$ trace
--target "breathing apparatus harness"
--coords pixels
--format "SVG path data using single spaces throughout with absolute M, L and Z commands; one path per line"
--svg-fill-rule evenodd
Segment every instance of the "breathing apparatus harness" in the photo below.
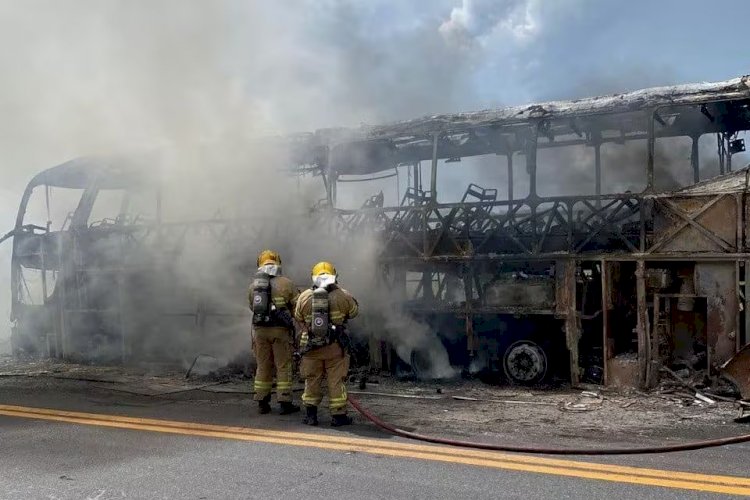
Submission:
M 311 323 L 307 337 L 307 342 L 301 354 L 308 352 L 311 350 L 329 345 L 338 342 L 344 351 L 348 352 L 350 348 L 350 339 L 345 325 L 337 325 L 332 322 L 330 318 L 330 308 L 329 293 L 339 287 L 334 283 L 321 287 L 313 287 L 312 292 L 311 304 L 312 314 Z
M 270 327 L 279 326 L 291 329 L 295 328 L 292 316 L 290 312 L 287 308 L 277 308 L 273 302 L 271 281 L 273 277 L 263 270 L 258 270 L 253 281 L 251 296 L 251 307 L 253 314 L 252 321 L 253 325 Z

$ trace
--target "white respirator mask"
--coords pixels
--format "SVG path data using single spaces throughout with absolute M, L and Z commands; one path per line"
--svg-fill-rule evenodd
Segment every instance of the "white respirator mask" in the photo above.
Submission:
M 326 274 L 319 274 L 313 278 L 313 283 L 315 287 L 320 288 L 324 288 L 328 286 L 336 283 L 337 277 L 336 275 Z
M 281 267 L 275 264 L 267 264 L 260 267 L 259 266 L 258 271 L 269 275 L 273 277 L 281 275 Z

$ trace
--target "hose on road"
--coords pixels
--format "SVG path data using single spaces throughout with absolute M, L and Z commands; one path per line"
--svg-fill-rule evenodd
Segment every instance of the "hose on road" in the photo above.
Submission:
M 384 421 L 370 412 L 352 395 L 348 395 L 348 401 L 359 413 L 378 427 L 394 435 L 415 440 L 438 444 L 494 451 L 557 455 L 616 455 L 653 454 L 689 451 L 741 443 L 750 442 L 750 434 L 741 435 L 732 437 L 690 442 L 682 444 L 640 447 L 584 448 L 552 448 L 529 446 L 521 446 L 483 443 L 450 439 L 425 435 L 400 429 Z

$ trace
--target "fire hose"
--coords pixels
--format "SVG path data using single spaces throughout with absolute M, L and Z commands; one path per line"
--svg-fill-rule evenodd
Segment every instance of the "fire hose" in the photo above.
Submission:
M 689 451 L 741 443 L 750 442 L 750 434 L 741 435 L 732 437 L 690 442 L 681 444 L 658 446 L 633 447 L 593 448 L 553 448 L 483 443 L 442 438 L 421 434 L 400 429 L 376 416 L 369 411 L 352 395 L 348 395 L 348 401 L 360 414 L 379 428 L 394 435 L 410 439 L 437 444 L 494 451 L 557 455 L 617 455 L 652 454 Z

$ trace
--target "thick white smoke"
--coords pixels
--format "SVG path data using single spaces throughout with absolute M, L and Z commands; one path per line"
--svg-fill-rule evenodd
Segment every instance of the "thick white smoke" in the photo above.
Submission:
M 0 85 L 0 150 L 3 178 L 0 194 L 0 229 L 12 227 L 23 187 L 36 172 L 80 155 L 167 151 L 165 207 L 174 219 L 246 213 L 261 215 L 282 197 L 289 218 L 320 196 L 318 184 L 293 192 L 274 168 L 277 164 L 255 153 L 252 138 L 331 126 L 351 126 L 530 100 L 551 95 L 538 81 L 560 90 L 546 75 L 551 68 L 540 55 L 558 28 L 555 20 L 575 18 L 581 2 L 446 0 L 410 3 L 381 0 L 364 3 L 329 0 L 263 3 L 236 1 L 161 0 L 146 2 L 119 0 L 31 0 L 23 2 L 0 0 L 0 65 L 5 70 Z M 287 271 L 300 281 L 307 279 L 307 269 L 316 259 L 335 258 L 325 245 L 311 245 L 312 236 L 305 234 L 306 253 L 290 238 L 277 241 L 286 249 Z M 372 268 L 370 247 L 354 255 L 344 255 L 338 263 L 345 284 L 355 292 Z M 442 173 L 438 190 L 442 199 L 459 198 L 467 182 L 459 168 Z M 0 245 L 0 282 L 8 283 L 10 244 Z M 372 187 L 342 189 L 341 195 L 357 207 Z M 196 246 L 185 250 L 186 265 L 213 249 Z M 9 290 L 0 286 L 0 315 L 8 319 Z M 7 321 L 0 321 L 0 351 L 8 331 Z M 480 171 L 482 179 L 499 171 L 495 163 Z M 204 282 L 201 275 L 184 276 L 188 284 Z M 641 82 L 629 81 L 630 88 L 643 86 Z M 602 88 L 591 93 L 621 89 Z M 470 160 L 461 165 L 470 171 Z
M 238 2 L 165 1 L 142 3 L 115 0 L 60 2 L 34 1 L 22 3 L 0 2 L 0 63 L 8 71 L 0 86 L 0 150 L 5 164 L 0 224 L 10 230 L 24 185 L 36 172 L 78 156 L 124 154 L 159 151 L 165 183 L 164 217 L 173 221 L 195 218 L 278 215 L 291 220 L 320 195 L 320 185 L 298 191 L 280 174 L 281 164 L 256 153 L 253 138 L 326 126 L 376 122 L 454 108 L 471 93 L 463 55 L 446 45 L 438 30 L 443 14 L 413 22 L 414 7 L 379 4 L 356 6 L 342 2 L 301 2 L 267 5 Z M 228 257 L 203 241 L 191 241 L 181 253 L 184 287 L 221 300 L 234 290 L 243 295 L 239 284 L 205 280 L 213 253 L 216 260 Z M 305 285 L 308 266 L 317 259 L 334 258 L 329 249 L 309 244 L 312 234 L 295 243 L 291 224 L 289 237 L 253 244 L 286 247 L 287 270 Z M 345 276 L 355 277 L 357 269 L 372 269 L 363 261 L 371 257 L 361 250 L 358 262 L 337 262 Z M 387 35 L 370 29 L 386 7 L 391 11 Z M 9 243 L 0 248 L 3 283 L 8 283 Z M 3 317 L 8 318 L 9 289 L 0 290 Z M 8 336 L 7 322 L 0 330 L 0 339 Z M 448 13 L 449 3 L 435 11 Z

